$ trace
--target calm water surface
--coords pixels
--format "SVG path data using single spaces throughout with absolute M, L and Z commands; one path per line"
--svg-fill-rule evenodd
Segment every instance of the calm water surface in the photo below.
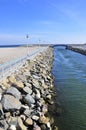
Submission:
M 55 77 L 55 81 L 54 82 L 57 94 L 56 99 L 56 101 L 58 101 L 61 103 L 62 113 L 60 117 L 55 116 L 57 124 L 58 124 L 59 128 L 59 130 L 86 130 L 86 56 L 80 54 L 69 50 L 67 50 L 63 47 L 55 47 L 54 50 L 54 60 L 53 69 L 52 71 Z

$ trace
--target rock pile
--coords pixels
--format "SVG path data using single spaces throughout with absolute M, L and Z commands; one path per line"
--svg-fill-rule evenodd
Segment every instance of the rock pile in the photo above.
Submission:
M 0 84 L 0 130 L 54 130 L 53 123 L 55 121 L 51 121 L 50 117 L 48 117 L 48 104 L 53 104 L 52 96 L 54 95 L 53 90 L 53 78 L 51 74 L 51 70 L 53 59 L 53 50 L 52 48 L 48 48 L 46 51 L 41 53 L 36 57 L 32 60 L 27 60 L 27 61 L 19 71 L 8 77 Z M 56 126 L 55 129 L 57 129 Z

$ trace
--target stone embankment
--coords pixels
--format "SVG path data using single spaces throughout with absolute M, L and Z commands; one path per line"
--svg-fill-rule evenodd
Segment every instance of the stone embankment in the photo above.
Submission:
M 48 111 L 48 106 L 52 105 L 53 103 L 52 97 L 54 96 L 53 77 L 51 74 L 51 71 L 53 59 L 53 50 L 52 48 L 48 48 L 48 49 L 41 53 L 32 60 L 27 60 L 27 61 L 23 66 L 22 68 L 21 68 L 16 72 L 2 81 L 0 84 L 0 130 L 55 130 L 59 129 L 55 126 L 54 125 L 54 121 L 53 117 L 50 117 Z
M 86 55 L 86 45 L 69 45 L 65 48 L 79 53 L 80 53 L 84 55 Z

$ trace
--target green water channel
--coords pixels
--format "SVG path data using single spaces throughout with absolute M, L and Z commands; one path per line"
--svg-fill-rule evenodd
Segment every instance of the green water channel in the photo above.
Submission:
M 54 47 L 54 60 L 52 72 L 55 78 L 54 81 L 55 88 L 56 92 L 56 96 L 55 98 L 56 102 L 60 102 L 62 111 L 60 116 L 58 118 L 58 115 L 54 115 L 56 122 L 59 127 L 59 130 L 86 130 L 86 56 L 72 51 L 70 50 L 66 50 L 65 47 Z

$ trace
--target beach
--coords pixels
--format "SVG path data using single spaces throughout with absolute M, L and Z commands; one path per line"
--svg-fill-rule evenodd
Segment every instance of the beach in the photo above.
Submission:
M 33 45 L 32 47 L 28 47 L 28 50 L 27 47 L 14 47 L 4 48 L 0 48 L 0 64 L 2 64 L 6 62 L 17 58 L 20 57 L 27 55 L 28 52 L 28 56 L 29 55 L 39 49 L 40 47 L 35 46 L 35 48 Z

